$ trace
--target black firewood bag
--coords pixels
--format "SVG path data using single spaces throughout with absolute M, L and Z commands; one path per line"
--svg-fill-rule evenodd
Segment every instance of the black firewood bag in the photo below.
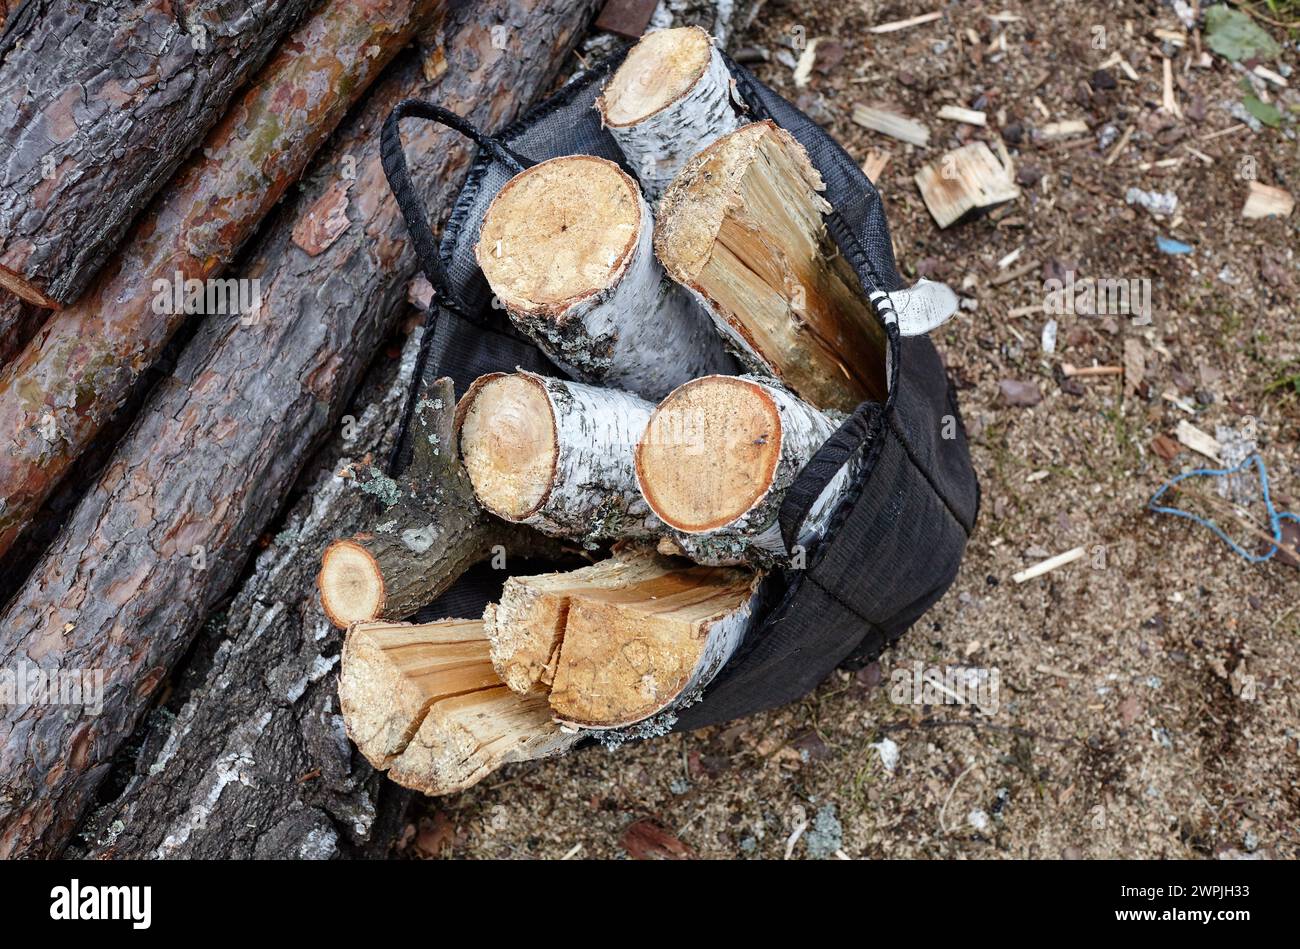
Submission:
M 779 518 L 788 543 L 815 499 L 844 464 L 860 454 L 860 474 L 838 508 L 826 538 L 807 553 L 805 567 L 774 576 L 762 616 L 698 702 L 677 712 L 676 730 L 716 724 L 790 702 L 808 693 L 837 667 L 856 668 L 872 660 L 919 619 L 953 582 L 977 514 L 980 494 L 952 384 L 932 343 L 924 336 L 904 336 L 890 313 L 889 292 L 903 290 L 879 194 L 847 153 L 821 128 L 740 66 L 726 58 L 750 121 L 772 119 L 800 141 L 826 182 L 828 228 L 876 304 L 889 338 L 889 393 L 887 403 L 863 402 L 806 466 L 785 501 Z M 449 376 L 459 397 L 480 374 L 525 369 L 564 378 L 537 348 L 514 332 L 477 266 L 474 248 L 487 205 L 508 180 L 527 166 L 558 156 L 583 153 L 614 160 L 635 177 L 593 106 L 609 73 L 622 61 L 625 49 L 599 67 L 583 73 L 517 123 L 492 138 L 432 103 L 407 99 L 392 112 L 383 131 L 383 160 L 423 270 L 435 289 L 404 424 L 408 425 L 420 381 Z M 402 118 L 420 118 L 442 123 L 475 140 L 480 149 L 438 244 L 408 178 L 398 127 Z M 476 568 L 416 617 L 476 616 L 500 594 L 505 572 Z M 389 466 L 395 477 L 410 459 L 405 430 Z M 548 568 L 532 562 L 525 571 L 511 563 L 511 573 L 537 573 Z

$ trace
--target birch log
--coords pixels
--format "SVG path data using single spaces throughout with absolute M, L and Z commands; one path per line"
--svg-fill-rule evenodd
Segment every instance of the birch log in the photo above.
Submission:
M 454 423 L 454 391 L 450 378 L 437 379 L 419 398 L 411 432 L 412 460 L 398 482 L 374 471 L 365 485 L 385 506 L 370 529 L 330 544 L 323 553 L 317 581 L 323 610 L 332 623 L 341 629 L 365 620 L 406 618 L 444 592 L 465 570 L 499 550 L 521 558 L 540 551 L 542 539 L 529 531 L 488 518 L 474 498 L 474 491 L 458 456 Z
M 571 598 L 585 592 L 626 588 L 648 579 L 663 575 L 666 570 L 684 565 L 684 561 L 670 559 L 656 553 L 653 548 L 631 544 L 616 544 L 609 558 L 593 565 L 568 571 L 529 576 L 513 576 L 506 579 L 499 603 L 488 605 L 484 617 L 484 630 L 489 641 L 493 666 L 504 683 L 514 691 L 524 694 L 553 684 Z
M 555 363 L 580 381 L 624 390 L 655 401 L 689 378 L 730 369 L 731 362 L 705 314 L 665 276 L 652 251 L 654 225 L 651 213 L 635 182 L 614 163 L 594 156 L 574 155 L 544 161 L 513 177 L 497 195 L 485 214 L 475 255 L 491 287 L 519 329 L 536 341 Z
M 425 624 L 360 623 L 349 630 L 342 653 L 339 696 L 347 733 L 373 767 L 386 771 L 396 783 L 430 794 L 446 794 L 468 788 L 507 762 L 525 761 L 557 754 L 572 746 L 579 736 L 562 731 L 552 720 L 544 692 L 521 696 L 504 687 L 492 668 L 482 621 L 451 619 Z
M 533 527 L 552 535 L 582 539 L 589 547 L 606 538 L 644 538 L 656 534 L 663 526 L 652 516 L 636 485 L 633 451 L 655 406 L 629 393 L 520 372 L 480 377 L 462 399 L 458 414 L 462 415 L 460 449 L 475 496 L 487 510 L 508 521 Z
M 618 144 L 651 202 L 656 203 L 686 162 L 718 138 L 740 127 L 732 77 L 708 33 L 697 26 L 650 32 L 632 48 L 595 103 L 604 124 Z
M 558 720 L 573 726 L 598 730 L 623 728 L 667 712 L 695 698 L 734 653 L 753 621 L 763 575 L 724 567 L 685 566 L 681 560 L 665 562 L 653 575 L 631 579 L 629 583 L 605 587 L 585 584 L 568 593 L 563 635 L 549 700 Z
M 391 107 L 406 96 L 432 96 L 482 127 L 509 120 L 551 80 L 592 9 L 568 0 L 484 0 L 449 10 L 438 44 L 447 69 L 429 80 L 409 57 L 385 79 L 335 138 L 316 175 L 297 188 L 245 259 L 246 273 L 261 277 L 268 312 L 247 327 L 237 320 L 204 320 L 171 379 L 159 384 L 92 491 L 77 506 L 64 530 L 0 618 L 0 667 L 25 656 L 62 669 L 104 669 L 106 702 L 94 719 L 68 717 L 60 707 L 0 706 L 0 856 L 58 853 L 168 672 L 182 656 L 202 618 L 238 576 L 259 534 L 271 524 L 310 450 L 336 422 L 361 370 L 395 324 L 417 264 L 381 166 L 378 132 Z M 415 191 L 429 208 L 444 211 L 456 194 L 472 152 L 456 134 L 426 124 L 407 137 Z M 320 207 L 338 207 L 339 180 L 348 181 L 343 227 L 327 247 L 306 250 L 294 242 L 294 231 Z M 334 174 L 348 155 L 355 163 L 355 179 Z M 194 569 L 193 548 L 204 550 L 205 570 Z
M 764 120 L 723 137 L 688 163 L 661 201 L 654 249 L 670 275 L 693 292 L 740 358 L 753 371 L 775 376 L 797 395 L 817 408 L 850 411 L 865 399 L 885 399 L 885 334 L 856 274 L 827 231 L 823 215 L 831 209 L 820 193 L 825 185 L 800 144 L 776 124 Z
M 227 290 L 239 284 L 214 280 L 301 175 L 310 158 L 381 71 L 439 6 L 430 0 L 327 0 L 289 37 L 240 99 L 233 103 L 199 148 L 138 220 L 125 243 L 76 304 L 56 313 L 0 376 L 0 428 L 9 443 L 0 460 L 0 557 L 81 455 L 127 399 L 137 378 L 154 362 L 186 316 L 203 314 L 226 321 L 260 319 L 264 314 L 230 306 L 208 307 L 187 292 L 190 286 Z M 335 154 L 330 192 L 322 199 L 320 210 L 338 212 L 349 195 L 347 169 L 361 166 L 355 149 Z M 254 272 L 241 285 L 251 291 Z M 178 294 L 188 302 L 174 306 Z
M 654 412 L 636 452 L 637 481 L 652 511 L 666 524 L 677 547 L 696 562 L 715 564 L 752 562 L 759 564 L 788 563 L 801 552 L 785 548 L 777 518 L 785 494 L 809 459 L 837 427 L 830 418 L 780 388 L 754 377 L 711 376 L 688 383 L 673 392 Z M 797 544 L 805 546 L 824 533 L 826 522 L 852 473 L 846 465 L 823 493 L 806 520 Z
M 311 3 L 305 0 L 194 0 L 182 6 L 165 0 L 103 0 L 90 7 L 79 0 L 29 0 L 16 10 L 0 43 L 0 275 L 1 286 L 40 306 L 61 306 L 74 301 L 117 244 L 134 217 L 228 107 L 235 90 L 256 72 Z
M 360 623 L 348 630 L 337 688 L 347 734 L 370 763 L 402 786 L 430 794 L 448 794 L 471 787 L 503 764 L 549 757 L 571 747 L 578 735 L 563 732 L 552 720 L 545 693 L 518 695 L 503 686 L 491 666 L 482 620 L 448 620 L 422 624 Z

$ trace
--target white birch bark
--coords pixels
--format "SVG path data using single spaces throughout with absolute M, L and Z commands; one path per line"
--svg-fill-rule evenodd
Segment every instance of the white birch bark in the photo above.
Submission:
M 637 175 L 648 198 L 656 203 L 687 161 L 717 139 L 739 128 L 738 108 L 743 108 L 730 73 L 713 41 L 697 27 L 671 32 L 703 34 L 709 45 L 707 63 L 694 83 L 680 96 L 652 113 L 626 123 L 618 121 L 611 113 L 607 99 L 609 88 L 595 103 L 604 123 Z M 630 54 L 629 61 L 619 71 L 636 68 L 638 60 Z M 617 73 L 610 85 L 618 80 Z
M 509 521 L 529 526 L 551 535 L 579 539 L 592 547 L 599 539 L 652 537 L 662 533 L 662 526 L 640 494 L 635 477 L 635 449 L 655 406 L 627 392 L 521 372 L 478 381 L 466 396 L 462 408 L 462 452 L 479 501 L 493 513 Z M 486 388 L 496 380 L 514 380 L 525 379 L 544 395 L 547 417 L 540 426 L 553 432 L 553 461 L 538 500 L 524 511 L 502 502 L 532 487 L 518 480 L 529 476 L 513 472 L 508 458 L 493 457 L 505 425 L 495 425 L 489 409 L 481 416 L 474 410 Z

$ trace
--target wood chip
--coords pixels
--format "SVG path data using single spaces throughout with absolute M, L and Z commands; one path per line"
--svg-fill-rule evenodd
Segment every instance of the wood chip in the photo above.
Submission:
M 1171 461 L 1182 451 L 1179 443 L 1168 435 L 1160 433 L 1151 441 L 1151 448 L 1154 453 L 1165 461 Z
M 891 158 L 890 153 L 873 148 L 868 154 L 867 158 L 862 165 L 862 171 L 872 183 L 878 185 L 882 175 Z
M 1128 126 L 1113 147 L 1111 151 L 1104 160 L 1104 164 L 1108 166 L 1114 163 L 1117 158 L 1127 146 L 1134 132 L 1135 126 Z
M 1124 371 L 1123 367 L 1110 365 L 1098 365 L 1086 367 L 1076 367 L 1069 363 L 1061 363 L 1062 373 L 1068 378 L 1084 378 L 1117 375 L 1122 375 Z
M 1124 341 L 1124 395 L 1129 396 L 1135 394 L 1138 388 L 1142 384 L 1145 374 L 1145 350 L 1140 339 L 1133 337 L 1127 337 Z
M 906 143 L 924 147 L 929 145 L 930 133 L 928 127 L 908 117 L 882 109 L 861 105 L 855 105 L 851 116 L 855 123 Z
M 1020 190 L 984 142 L 976 141 L 946 154 L 941 158 L 921 168 L 914 177 L 927 207 L 940 228 L 945 228 L 974 211 L 990 208 L 1019 198 Z
M 1013 575 L 1013 581 L 1018 584 L 1026 582 L 1082 558 L 1085 554 L 1085 549 L 1082 545 L 1050 558 L 1020 572 Z
M 987 122 L 987 116 L 985 112 L 965 108 L 953 105 L 945 105 L 937 113 L 937 118 L 983 127 Z
M 1188 448 L 1216 462 L 1221 462 L 1221 445 L 1216 439 L 1185 420 L 1180 420 L 1175 432 L 1178 441 Z
M 883 34 L 895 32 L 935 21 L 942 17 L 942 11 L 937 11 L 902 20 L 889 22 L 868 28 L 868 32 L 874 34 Z
M 1295 201 L 1291 194 L 1284 189 L 1262 184 L 1252 180 L 1249 184 L 1249 193 L 1242 211 L 1243 218 L 1256 219 L 1270 216 L 1287 217 L 1293 212 Z
M 1085 135 L 1090 131 L 1086 122 L 1080 119 L 1074 119 L 1050 123 L 1042 127 L 1039 131 L 1040 138 L 1044 141 L 1057 141 L 1081 135 Z

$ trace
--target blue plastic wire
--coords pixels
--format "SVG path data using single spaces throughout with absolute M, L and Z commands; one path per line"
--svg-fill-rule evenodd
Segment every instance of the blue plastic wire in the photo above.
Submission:
M 1208 528 L 1221 538 L 1233 551 L 1252 563 L 1261 563 L 1270 560 L 1278 550 L 1282 540 L 1282 521 L 1286 519 L 1300 524 L 1300 516 L 1291 512 L 1278 512 L 1271 500 L 1267 470 L 1262 458 L 1257 454 L 1252 454 L 1232 469 L 1195 469 L 1176 476 L 1161 487 L 1150 499 L 1149 506 L 1154 511 L 1185 518 Z M 1262 494 L 1274 542 L 1269 551 L 1263 555 L 1252 554 L 1233 541 L 1215 522 L 1181 509 L 1162 505 L 1158 503 L 1165 493 L 1182 481 L 1195 477 L 1227 477 L 1244 471 L 1253 464 L 1258 470 Z

